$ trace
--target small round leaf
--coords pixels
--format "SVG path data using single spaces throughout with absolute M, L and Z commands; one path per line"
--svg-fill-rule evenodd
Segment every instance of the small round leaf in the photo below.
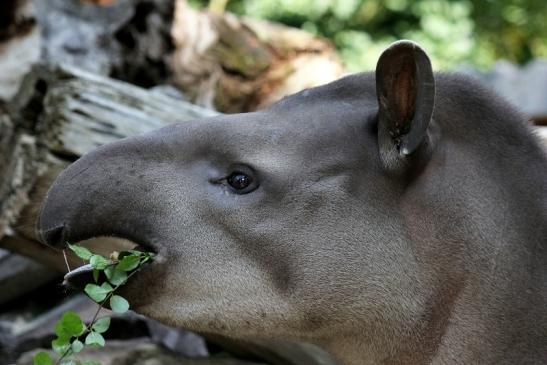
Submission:
M 61 319 L 59 319 L 56 324 L 54 330 L 55 333 L 58 337 L 59 338 L 68 342 L 68 341 L 72 336 L 71 334 L 67 333 L 67 332 L 63 326 Z
M 104 270 L 110 263 L 110 261 L 101 255 L 93 254 L 90 259 L 90 263 L 93 268 L 99 270 Z
M 85 293 L 93 300 L 96 302 L 100 302 L 104 300 L 108 294 L 112 291 L 111 287 L 109 288 L 103 285 L 107 283 L 102 283 L 104 284 L 100 286 L 93 284 L 87 284 L 84 289 Z
M 84 348 L 84 344 L 80 341 L 78 340 L 74 340 L 76 341 L 72 342 L 71 348 L 73 352 L 74 353 L 78 353 Z
M 118 295 L 113 295 L 110 300 L 110 306 L 112 310 L 116 313 L 125 313 L 129 308 L 129 304 L 127 300 L 122 297 Z
M 62 316 L 60 321 L 65 333 L 71 336 L 78 336 L 85 328 L 85 327 L 80 317 L 76 312 L 72 311 L 66 311 Z
M 33 358 L 33 365 L 51 365 L 54 363 L 53 362 L 49 354 L 45 352 L 41 351 L 43 352 L 38 352 Z
M 116 266 L 117 269 L 124 271 L 131 271 L 135 269 L 139 266 L 140 261 L 140 257 L 133 255 L 129 255 L 124 257 L 123 258 Z
M 95 269 L 93 269 L 92 273 L 93 279 L 95 283 L 98 283 L 100 272 L 99 270 Z
M 103 333 L 107 331 L 110 325 L 111 319 L 110 317 L 104 317 L 102 318 L 101 318 L 94 323 L 92 327 L 92 330 L 98 333 Z
M 65 355 L 69 353 L 71 348 L 71 345 L 69 341 L 64 339 L 59 338 L 52 341 L 52 348 L 57 354 L 61 356 Z
M 109 278 L 109 282 L 113 285 L 117 286 L 121 285 L 126 281 L 128 276 L 127 275 L 126 271 L 121 270 L 116 267 L 113 271 L 111 277 Z
M 79 257 L 86 261 L 90 259 L 92 255 L 94 254 L 87 249 L 87 248 L 80 246 L 76 245 L 72 245 L 68 244 L 68 246 L 70 249 L 72 251 Z
M 105 343 L 105 341 L 102 335 L 96 332 L 92 331 L 87 335 L 85 340 L 85 344 L 91 346 L 95 346 L 104 347 Z

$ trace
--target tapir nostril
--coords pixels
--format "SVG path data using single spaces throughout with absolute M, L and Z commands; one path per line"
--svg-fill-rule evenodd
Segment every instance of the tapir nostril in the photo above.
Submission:
M 61 223 L 61 225 L 41 231 L 40 238 L 43 243 L 55 247 L 64 247 L 65 243 L 65 238 L 64 240 L 65 232 L 65 225 Z

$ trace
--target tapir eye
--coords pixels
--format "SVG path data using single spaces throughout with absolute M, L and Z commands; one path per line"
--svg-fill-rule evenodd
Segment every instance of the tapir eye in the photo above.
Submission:
M 243 194 L 247 193 L 253 190 L 253 179 L 252 175 L 239 171 L 235 171 L 228 176 L 226 180 L 229 185 L 234 189 L 236 193 Z
M 212 178 L 209 180 L 212 184 L 222 186 L 229 191 L 236 194 L 247 194 L 257 189 L 259 185 L 259 180 L 256 176 L 254 169 L 249 166 L 241 164 L 234 164 L 227 169 L 228 174 L 218 178 Z

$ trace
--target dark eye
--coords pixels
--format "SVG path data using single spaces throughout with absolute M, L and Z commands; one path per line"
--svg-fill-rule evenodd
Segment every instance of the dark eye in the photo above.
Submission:
M 252 177 L 244 173 L 240 172 L 233 172 L 226 180 L 231 187 L 237 191 L 243 191 L 248 188 L 252 184 L 253 180 Z

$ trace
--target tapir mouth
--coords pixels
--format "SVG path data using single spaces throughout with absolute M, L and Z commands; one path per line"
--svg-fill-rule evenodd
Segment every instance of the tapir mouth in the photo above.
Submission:
M 57 250 L 65 250 L 70 242 L 72 244 L 77 244 L 90 239 L 109 239 L 112 243 L 112 238 L 116 238 L 128 241 L 130 245 L 126 245 L 119 244 L 114 246 L 108 247 L 108 253 L 130 249 L 153 253 L 157 256 L 158 252 L 155 246 L 139 237 L 130 234 L 126 235 L 117 233 L 103 234 L 97 236 L 90 234 L 82 234 L 77 232 L 69 225 L 64 223 L 48 228 L 44 229 L 40 227 L 41 219 L 38 219 L 37 235 L 41 242 Z M 86 264 L 69 271 L 65 276 L 63 285 L 76 289 L 83 289 L 87 283 L 94 283 L 93 272 L 93 268 L 90 264 Z M 100 272 L 99 282 L 106 281 L 106 277 L 104 277 L 104 273 Z

